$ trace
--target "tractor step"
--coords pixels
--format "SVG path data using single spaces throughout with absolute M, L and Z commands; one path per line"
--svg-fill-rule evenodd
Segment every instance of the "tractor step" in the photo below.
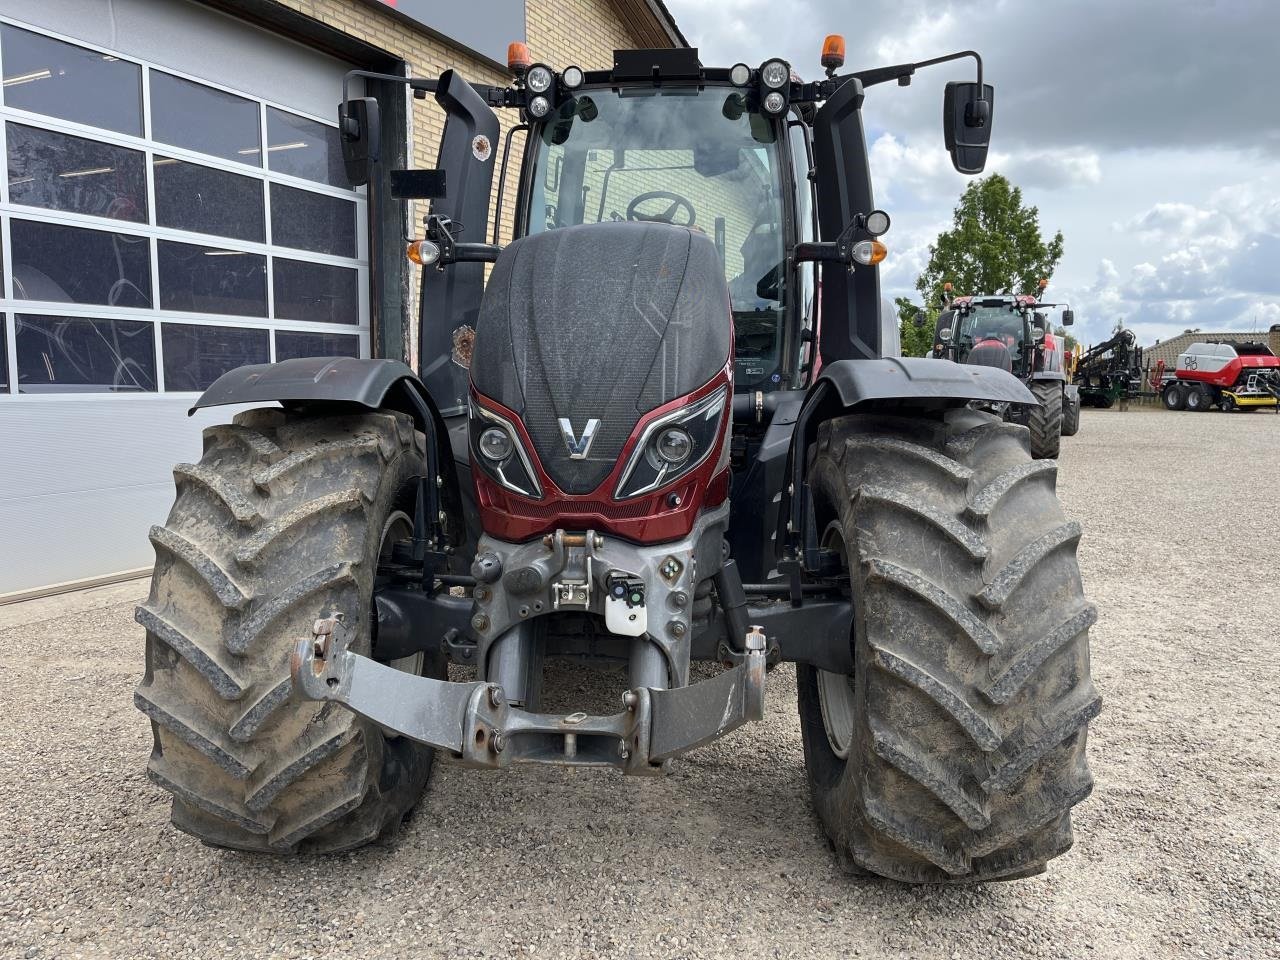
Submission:
M 500 685 L 484 681 L 449 682 L 407 673 L 349 651 L 354 632 L 339 613 L 315 622 L 312 637 L 297 642 L 290 665 L 296 690 L 309 699 L 339 703 L 387 730 L 445 751 L 465 766 L 499 769 L 519 763 L 612 767 L 637 776 L 662 774 L 667 761 L 720 737 L 747 722 L 762 719 L 766 668 L 766 638 L 757 627 L 747 634 L 742 662 L 709 679 L 674 689 L 637 688 L 623 693 L 623 712 L 608 716 L 540 714 L 509 705 Z

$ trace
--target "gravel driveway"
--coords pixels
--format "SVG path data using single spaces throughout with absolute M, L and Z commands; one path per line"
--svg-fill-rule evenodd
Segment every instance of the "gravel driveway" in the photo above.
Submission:
M 1134 411 L 1085 411 L 1080 434 L 1064 441 L 1060 487 L 1070 513 L 1086 523 L 1081 555 L 1088 589 L 1101 611 L 1093 636 L 1094 677 L 1107 702 L 1089 743 L 1097 788 L 1076 813 L 1076 847 L 1039 878 L 975 888 L 913 888 L 840 876 L 808 807 L 791 668 L 771 673 L 767 719 L 683 760 L 669 778 L 640 782 L 606 772 L 529 769 L 502 776 L 443 766 L 397 845 L 328 859 L 275 860 L 211 850 L 168 826 L 168 797 L 143 776 L 151 733 L 130 698 L 142 666 L 142 631 L 131 618 L 145 581 L 0 609 L 0 660 L 8 668 L 0 735 L 0 957 L 295 957 L 468 956 L 619 957 L 1280 957 L 1280 497 L 1280 417 Z

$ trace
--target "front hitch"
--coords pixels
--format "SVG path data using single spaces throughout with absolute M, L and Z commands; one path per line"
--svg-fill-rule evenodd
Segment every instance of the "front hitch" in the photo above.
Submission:
M 314 622 L 312 637 L 298 641 L 290 661 L 295 687 L 307 699 L 339 703 L 390 731 L 447 752 L 455 760 L 467 766 L 498 769 L 521 763 L 614 767 L 628 774 L 649 775 L 660 774 L 669 760 L 720 737 L 745 723 L 763 718 L 767 639 L 759 627 L 752 627 L 744 641 L 745 654 L 738 665 L 707 680 L 674 689 L 637 688 L 623 693 L 623 711 L 610 716 L 536 714 L 509 704 L 500 685 L 483 681 L 459 683 L 408 674 L 352 652 L 349 648 L 355 634 L 340 612 Z

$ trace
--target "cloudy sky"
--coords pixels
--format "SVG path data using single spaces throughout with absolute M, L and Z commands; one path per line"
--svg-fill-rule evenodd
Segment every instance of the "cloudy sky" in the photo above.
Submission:
M 842 32 L 848 43 L 846 70 L 916 60 L 972 47 L 984 56 L 987 80 L 996 86 L 992 150 L 986 170 L 1007 174 L 1037 207 L 1045 234 L 1062 229 L 1067 249 L 1049 292 L 1076 307 L 1077 335 L 1087 342 L 1103 339 L 1120 317 L 1146 344 L 1193 326 L 1209 330 L 1266 330 L 1280 314 L 1280 0 L 665 0 L 681 28 L 707 64 L 757 63 L 781 55 L 806 79 L 822 74 L 817 59 L 824 34 Z M 967 178 L 953 172 L 942 141 L 941 102 L 944 81 L 972 78 L 972 60 L 921 71 L 907 89 L 889 83 L 870 89 L 864 107 L 878 204 L 894 217 L 883 281 L 887 295 L 911 294 L 930 242 L 947 225 Z

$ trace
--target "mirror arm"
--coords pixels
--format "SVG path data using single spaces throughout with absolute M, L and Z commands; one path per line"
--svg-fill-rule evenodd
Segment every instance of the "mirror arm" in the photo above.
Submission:
M 912 77 L 917 70 L 940 64 L 970 57 L 976 61 L 978 90 L 982 90 L 983 78 L 983 65 L 981 57 L 976 51 L 967 50 L 924 61 L 874 68 L 843 75 L 838 79 L 838 83 L 843 83 L 851 79 L 859 79 L 864 88 L 896 79 L 901 86 L 909 85 Z

